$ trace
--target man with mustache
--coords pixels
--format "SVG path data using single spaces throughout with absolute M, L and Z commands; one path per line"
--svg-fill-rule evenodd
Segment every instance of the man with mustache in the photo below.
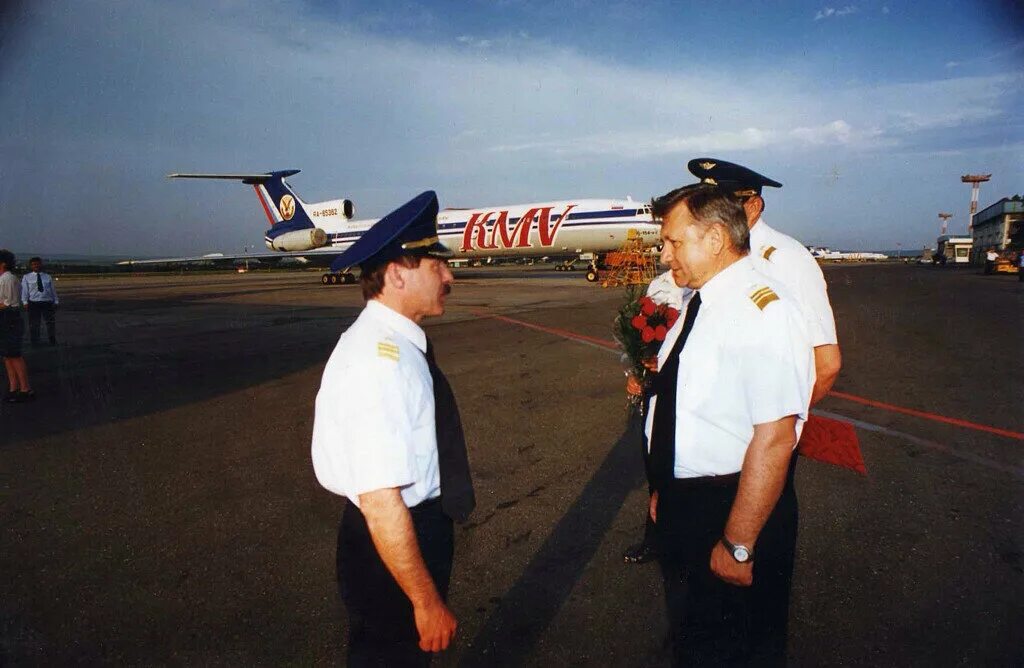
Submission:
M 442 315 L 454 279 L 445 261 L 451 252 L 438 241 L 436 222 L 438 207 L 436 195 L 428 190 L 381 219 L 336 260 L 335 265 L 360 266 L 362 291 L 367 304 L 358 318 L 341 337 L 326 366 L 317 399 L 312 441 L 312 460 L 318 480 L 325 488 L 348 499 L 340 524 L 337 548 L 337 573 L 340 595 L 349 615 L 348 666 L 422 666 L 430 663 L 431 654 L 448 648 L 458 624 L 446 601 L 454 549 L 453 521 L 465 522 L 475 503 L 461 422 L 451 387 L 434 360 L 433 346 L 419 324 L 424 318 Z

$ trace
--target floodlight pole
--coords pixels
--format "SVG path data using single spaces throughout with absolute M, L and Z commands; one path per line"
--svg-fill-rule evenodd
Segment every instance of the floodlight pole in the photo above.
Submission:
M 940 231 L 940 235 L 944 235 L 947 233 L 948 225 L 948 220 L 953 217 L 953 214 L 947 213 L 939 213 L 938 216 L 942 221 Z
M 973 236 L 973 222 L 974 216 L 977 210 L 980 188 L 981 183 L 989 181 L 992 175 L 990 174 L 985 175 L 977 174 L 968 174 L 961 177 L 962 183 L 971 183 L 971 202 L 969 212 L 969 220 L 968 233 Z

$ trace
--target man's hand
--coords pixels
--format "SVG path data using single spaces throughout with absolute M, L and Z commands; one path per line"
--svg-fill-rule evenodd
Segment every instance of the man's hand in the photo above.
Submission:
M 658 492 L 656 489 L 651 495 L 649 505 L 649 513 L 652 521 L 657 523 L 657 518 Z
M 414 608 L 415 623 L 420 637 L 419 642 L 420 649 L 425 652 L 439 652 L 447 649 L 455 633 L 457 626 L 457 620 L 447 606 L 439 600 L 435 604 Z
M 642 395 L 643 391 L 642 385 L 633 373 L 627 373 L 626 392 L 632 396 L 638 396 Z
M 730 584 L 738 586 L 751 586 L 753 581 L 753 561 L 742 563 L 736 561 L 721 542 L 717 542 L 711 553 L 710 562 L 711 571 L 720 579 Z
M 382 560 L 413 606 L 415 623 L 419 637 L 419 646 L 423 651 L 436 652 L 444 650 L 449 646 L 457 625 L 456 619 L 439 594 L 422 557 L 409 510 L 405 505 L 397 488 L 387 488 L 359 495 L 361 510 L 366 519 L 372 540 Z

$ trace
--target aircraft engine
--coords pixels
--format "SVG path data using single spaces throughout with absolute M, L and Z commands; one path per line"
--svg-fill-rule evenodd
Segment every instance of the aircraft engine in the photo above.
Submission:
M 353 201 L 348 199 L 342 199 L 340 202 L 340 208 L 343 215 L 345 219 L 352 219 L 354 215 L 355 211 L 355 206 Z
M 323 229 L 313 228 L 314 229 L 296 230 L 282 234 L 267 242 L 267 247 L 272 250 L 281 251 L 308 251 L 328 245 L 327 235 Z

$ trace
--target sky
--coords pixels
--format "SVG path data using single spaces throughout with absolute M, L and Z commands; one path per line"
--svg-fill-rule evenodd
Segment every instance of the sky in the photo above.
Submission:
M 741 163 L 783 183 L 783 189 L 765 189 L 766 222 L 806 243 L 848 250 L 916 249 L 935 244 L 941 211 L 952 213 L 951 232 L 965 232 L 970 194 L 961 174 L 992 173 L 981 192 L 981 207 L 1024 190 L 1024 13 L 1017 2 L 878 1 L 697 3 L 662 0 L 469 0 L 457 1 L 362 0 L 7 0 L 0 11 L 0 247 L 43 253 L 149 257 L 259 248 L 267 222 L 252 189 L 232 182 L 174 181 L 164 175 L 178 171 L 237 172 L 302 169 L 288 181 L 307 203 L 346 196 L 355 202 L 357 217 L 379 217 L 425 189 L 437 190 L 442 206 L 470 207 L 589 197 L 647 199 L 694 180 L 685 168 L 690 158 L 709 157 Z

